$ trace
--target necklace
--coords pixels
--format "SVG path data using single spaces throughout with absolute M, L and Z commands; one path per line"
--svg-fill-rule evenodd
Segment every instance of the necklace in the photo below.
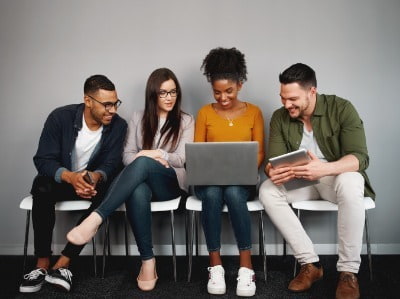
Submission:
M 228 121 L 228 125 L 231 127 L 234 125 L 233 120 L 234 119 L 232 119 L 227 116 L 226 117 Z

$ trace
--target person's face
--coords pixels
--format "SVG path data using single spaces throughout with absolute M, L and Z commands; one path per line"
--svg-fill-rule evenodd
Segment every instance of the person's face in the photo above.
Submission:
M 240 83 L 230 80 L 224 79 L 220 79 L 222 80 L 216 80 L 212 82 L 213 94 L 216 101 L 223 109 L 228 109 L 232 107 L 234 103 L 234 102 L 238 100 L 238 94 L 242 86 L 242 83 Z
M 117 108 L 115 105 L 119 100 L 116 91 L 111 91 L 100 89 L 92 95 L 85 95 L 84 99 L 86 107 L 89 109 L 91 121 L 99 125 L 106 125 L 110 124 L 113 117 L 117 113 Z M 106 109 L 105 104 L 109 104 L 110 108 Z
M 305 89 L 301 87 L 298 83 L 291 83 L 287 84 L 281 84 L 280 96 L 283 105 L 288 112 L 291 118 L 301 118 L 305 116 L 310 115 L 313 111 L 314 107 L 311 101 L 316 93 L 316 88 L 312 87 Z
M 178 93 L 175 82 L 171 79 L 167 80 L 162 83 L 158 92 L 158 112 L 159 116 L 166 117 L 167 114 L 173 109 L 176 102 L 177 94 Z

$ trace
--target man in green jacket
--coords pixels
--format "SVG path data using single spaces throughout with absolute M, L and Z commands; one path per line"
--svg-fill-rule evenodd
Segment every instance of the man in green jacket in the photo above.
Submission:
M 322 278 L 323 270 L 311 241 L 289 204 L 295 201 L 322 199 L 338 204 L 338 233 L 339 259 L 336 267 L 340 274 L 335 298 L 359 298 L 359 288 L 356 275 L 360 266 L 365 213 L 363 203 L 364 196 L 376 197 L 365 172 L 369 162 L 363 123 L 353 105 L 348 101 L 333 95 L 317 94 L 317 82 L 314 70 L 305 64 L 297 63 L 285 70 L 279 77 L 281 85 L 280 95 L 283 107 L 275 111 L 271 119 L 268 149 L 268 158 L 280 155 L 303 148 L 307 150 L 310 160 L 307 164 L 299 166 L 288 166 L 273 168 L 269 162 L 264 170 L 269 178 L 260 187 L 260 199 L 270 218 L 294 252 L 294 256 L 301 265 L 300 273 L 289 283 L 289 291 L 302 292 L 308 290 L 314 282 Z M 296 177 L 311 181 L 319 180 L 317 184 L 287 191 L 284 184 Z

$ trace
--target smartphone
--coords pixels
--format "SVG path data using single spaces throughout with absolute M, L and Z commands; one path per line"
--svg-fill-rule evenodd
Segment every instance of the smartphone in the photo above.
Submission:
M 88 170 L 85 175 L 83 177 L 86 182 L 92 185 L 94 185 L 94 182 L 92 176 Z

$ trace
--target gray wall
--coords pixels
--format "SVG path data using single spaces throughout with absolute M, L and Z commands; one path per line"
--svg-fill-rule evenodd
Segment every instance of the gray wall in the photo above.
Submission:
M 280 106 L 278 73 L 293 63 L 302 61 L 316 69 L 320 93 L 333 93 L 351 100 L 357 108 L 365 123 L 370 159 L 369 175 L 377 194 L 377 208 L 370 213 L 371 233 L 374 253 L 400 253 L 399 211 L 400 203 L 397 186 L 399 163 L 397 152 L 400 144 L 396 118 L 398 111 L 397 86 L 399 81 L 400 25 L 400 0 L 277 1 L 264 0 L 244 1 L 211 0 L 195 1 L 172 0 L 168 1 L 108 1 L 0 0 L 0 135 L 1 139 L 0 176 L 1 203 L 0 214 L 0 254 L 22 254 L 25 213 L 18 208 L 19 202 L 29 192 L 32 180 L 36 172 L 32 160 L 45 118 L 52 109 L 65 104 L 81 102 L 83 82 L 89 76 L 96 73 L 105 74 L 114 81 L 123 104 L 119 112 L 127 120 L 133 110 L 142 108 L 145 82 L 152 69 L 165 66 L 175 71 L 183 87 L 183 108 L 194 115 L 202 105 L 213 101 L 210 87 L 199 70 L 202 60 L 211 48 L 219 46 L 236 47 L 246 54 L 249 77 L 241 93 L 241 99 L 253 102 L 263 110 L 267 130 L 272 111 Z M 336 215 L 327 213 L 320 215 L 305 214 L 305 226 L 320 250 L 330 252 L 330 245 L 336 242 Z M 72 225 L 78 215 L 59 215 L 55 234 L 56 252 L 64 242 L 65 233 Z M 164 225 L 166 216 L 155 216 L 155 244 L 169 244 L 168 226 Z M 281 238 L 267 219 L 267 240 L 269 253 L 279 253 Z M 180 212 L 177 221 L 177 242 L 184 245 L 184 214 Z M 234 241 L 229 223 L 225 223 L 223 241 L 234 252 Z M 112 241 L 116 247 L 122 243 L 121 233 Z

